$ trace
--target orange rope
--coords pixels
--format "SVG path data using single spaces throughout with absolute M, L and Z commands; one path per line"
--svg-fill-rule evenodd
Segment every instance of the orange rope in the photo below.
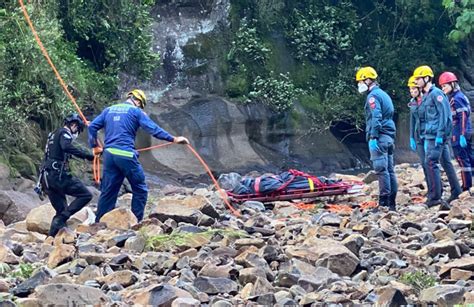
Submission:
M 187 144 L 187 148 L 191 151 L 203 166 L 212 180 L 215 186 L 219 192 L 224 202 L 232 213 L 237 216 L 241 216 L 239 212 L 231 205 L 228 199 L 227 195 L 224 191 L 220 186 L 215 178 L 212 173 L 210 169 L 203 159 L 201 157 L 190 144 Z
M 86 118 L 79 107 L 75 99 L 68 89 L 67 86 L 53 63 L 47 51 L 43 45 L 33 25 L 25 6 L 23 0 L 19 0 L 20 5 L 23 13 L 28 24 L 41 51 L 44 56 L 51 67 L 55 75 L 62 87 L 64 91 L 70 99 L 74 105 L 77 111 L 84 122 L 88 125 L 88 122 Z

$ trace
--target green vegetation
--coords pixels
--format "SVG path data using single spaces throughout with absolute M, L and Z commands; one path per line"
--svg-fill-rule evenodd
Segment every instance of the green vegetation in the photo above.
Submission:
M 141 78 L 149 78 L 160 57 L 151 51 L 150 6 L 154 1 L 117 1 L 109 5 L 107 1 L 53 0 L 51 1 L 30 1 L 26 6 L 32 20 L 41 39 L 51 58 L 79 104 L 86 111 L 103 105 L 109 101 L 115 92 L 118 84 L 118 72 L 124 70 Z M 41 129 L 48 131 L 55 129 L 61 124 L 63 116 L 75 110 L 63 91 L 37 45 L 24 17 L 17 1 L 10 0 L 0 3 L 0 84 L 0 150 L 5 156 L 6 160 L 10 160 L 20 152 L 30 154 L 41 149 Z M 40 154 L 33 157 L 33 163 L 38 163 Z
M 425 289 L 432 287 L 436 285 L 436 280 L 434 277 L 427 273 L 423 271 L 419 270 L 420 271 L 410 272 L 404 273 L 400 278 L 400 282 L 404 283 L 413 287 L 418 293 Z
M 166 234 L 154 236 L 147 236 L 144 233 L 146 240 L 146 248 L 153 250 L 164 250 L 171 249 L 182 246 L 186 246 L 192 242 L 196 240 L 209 240 L 218 235 L 223 237 L 234 238 L 239 238 L 248 236 L 246 232 L 230 229 L 209 229 L 201 233 L 181 232 L 174 232 L 170 234 Z
M 226 83 L 226 93 L 231 97 L 244 102 L 259 101 L 272 107 L 277 111 L 286 111 L 295 103 L 301 103 L 314 121 L 315 130 L 327 129 L 335 122 L 344 121 L 358 126 L 363 123 L 363 111 L 364 97 L 356 92 L 354 76 L 358 67 L 371 65 L 379 72 L 381 85 L 393 98 L 398 112 L 407 112 L 406 103 L 408 96 L 406 81 L 415 67 L 424 64 L 430 64 L 437 74 L 449 66 L 459 65 L 459 45 L 448 38 L 448 33 L 456 41 L 468 39 L 474 23 L 472 1 L 463 0 L 438 2 L 419 0 L 373 1 L 325 0 L 321 1 L 311 0 L 296 1 L 278 0 L 274 1 L 244 0 L 232 0 L 231 19 L 232 41 L 228 58 L 229 68 L 224 76 Z M 451 33 L 452 21 L 445 12 L 445 5 L 452 18 L 456 18 L 455 30 Z
M 459 42 L 470 38 L 472 33 L 474 30 L 474 2 L 471 0 L 461 0 L 457 1 L 449 0 L 443 0 L 443 6 L 447 9 L 449 13 L 451 18 L 455 21 L 455 28 L 449 34 L 449 38 L 455 42 Z

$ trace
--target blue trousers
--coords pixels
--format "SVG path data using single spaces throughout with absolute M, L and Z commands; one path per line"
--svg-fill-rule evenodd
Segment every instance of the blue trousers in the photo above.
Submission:
M 473 167 L 474 169 L 474 150 L 472 140 L 472 136 L 467 137 L 467 147 L 463 148 L 459 145 L 453 146 L 454 155 L 461 169 L 462 179 L 462 186 L 463 190 L 469 190 L 472 186 L 472 177 L 474 174 Z
M 455 171 L 451 161 L 451 155 L 449 149 L 449 145 L 445 143 L 441 145 L 436 145 L 434 140 L 426 140 L 427 143 L 426 150 L 425 162 L 427 166 L 429 189 L 428 198 L 431 200 L 440 200 L 443 192 L 440 170 L 439 164 L 441 164 L 448 178 L 452 194 L 457 194 L 461 193 L 461 188 Z
M 370 156 L 373 166 L 375 172 L 378 178 L 379 188 L 379 197 L 391 197 L 395 198 L 397 193 L 398 187 L 397 180 L 394 171 L 393 153 L 394 149 L 394 139 L 386 135 L 381 134 L 379 137 L 378 142 L 379 150 L 370 150 Z
M 102 216 L 115 208 L 117 197 L 125 177 L 128 180 L 131 186 L 133 195 L 131 206 L 131 210 L 140 222 L 143 219 L 145 206 L 147 201 L 148 190 L 146 185 L 144 172 L 142 167 L 135 155 L 131 158 L 112 154 L 104 149 L 103 160 L 104 165 L 103 176 L 101 183 L 101 194 L 98 202 L 98 206 L 96 216 L 96 222 L 99 222 Z

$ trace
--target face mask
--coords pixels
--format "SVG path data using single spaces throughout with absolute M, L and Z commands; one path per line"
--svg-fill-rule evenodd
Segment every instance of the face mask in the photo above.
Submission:
M 361 93 L 361 94 L 366 92 L 367 90 L 368 92 L 368 86 L 364 83 L 359 83 L 358 86 L 358 92 Z
M 79 133 L 77 132 L 73 133 L 72 136 L 73 140 L 76 140 L 78 136 Z

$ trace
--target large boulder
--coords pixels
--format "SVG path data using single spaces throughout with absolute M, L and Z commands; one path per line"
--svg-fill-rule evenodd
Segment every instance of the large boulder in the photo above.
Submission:
M 291 246 L 286 250 L 286 254 L 290 257 L 303 259 L 318 266 L 326 267 L 333 272 L 343 276 L 350 276 L 355 270 L 359 262 L 359 258 L 352 253 L 347 247 L 336 241 L 329 239 L 324 239 L 310 238 L 305 240 L 303 244 L 298 246 Z
M 0 218 L 6 225 L 26 219 L 27 214 L 33 209 L 42 203 L 39 198 L 31 193 L 29 194 L 11 190 L 5 191 L 0 191 Z
M 162 285 L 152 285 L 148 287 L 143 289 L 139 289 L 132 292 L 127 296 L 127 301 L 131 304 L 135 304 L 143 306 L 170 306 L 175 299 L 180 298 L 193 298 L 191 294 L 188 292 L 168 284 Z
M 38 298 L 42 305 L 46 306 L 50 305 L 55 306 L 77 306 L 92 305 L 96 306 L 101 305 L 105 305 L 110 302 L 110 299 L 99 289 L 86 286 L 71 284 L 49 284 L 47 285 L 38 286 L 35 290 L 36 298 Z
M 459 286 L 453 285 L 439 285 L 426 289 L 421 292 L 420 299 L 421 303 L 433 303 L 439 306 L 452 306 L 458 304 L 463 304 L 463 298 L 465 290 L 464 288 Z
M 193 196 L 189 196 L 183 199 L 176 197 L 166 197 L 158 201 L 149 217 L 154 217 L 163 222 L 170 218 L 178 222 L 182 222 L 207 226 L 211 225 L 215 222 L 213 218 L 217 218 L 219 216 L 210 202 L 203 196 L 197 195 Z
M 108 228 L 126 230 L 130 229 L 133 225 L 137 224 L 138 221 L 134 214 L 128 209 L 124 208 L 117 208 L 105 214 L 99 221 L 106 224 Z
M 26 218 L 26 222 L 27 228 L 30 231 L 38 232 L 43 234 L 47 234 L 51 226 L 51 222 L 56 213 L 53 207 L 49 204 L 43 205 L 35 208 L 29 212 Z

